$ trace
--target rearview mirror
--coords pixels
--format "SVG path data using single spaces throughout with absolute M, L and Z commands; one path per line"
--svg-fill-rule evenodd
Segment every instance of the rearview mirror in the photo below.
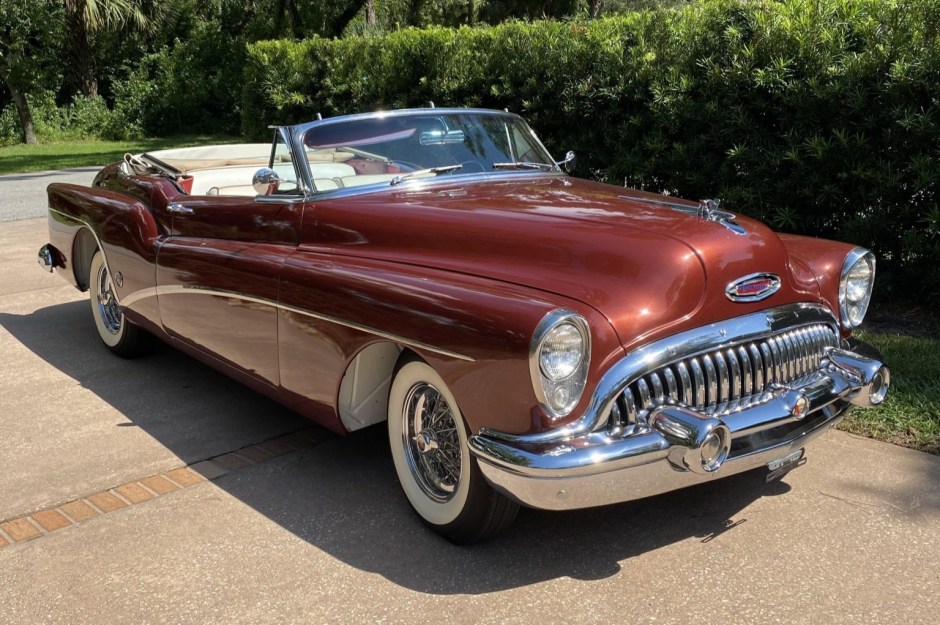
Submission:
M 465 133 L 461 130 L 437 130 L 421 132 L 419 138 L 420 144 L 424 146 L 431 145 L 462 144 L 465 140 Z
M 257 194 L 262 195 L 271 195 L 276 193 L 281 183 L 284 182 L 273 169 L 267 168 L 260 168 L 254 175 L 252 181 L 252 185 Z
M 556 162 L 555 164 L 563 168 L 565 172 L 570 173 L 575 169 L 576 163 L 576 156 L 575 152 L 569 150 L 566 154 L 565 159 Z

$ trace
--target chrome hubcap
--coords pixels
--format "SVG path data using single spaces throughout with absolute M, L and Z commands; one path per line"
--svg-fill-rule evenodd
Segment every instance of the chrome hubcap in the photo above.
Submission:
M 409 390 L 402 411 L 402 429 L 404 450 L 411 472 L 424 492 L 434 500 L 443 503 L 452 498 L 459 483 L 461 468 L 460 441 L 453 412 L 443 395 L 434 387 L 426 383 L 418 383 Z
M 118 334 L 121 328 L 122 318 L 122 314 L 115 298 L 111 278 L 107 270 L 106 266 L 102 265 L 98 270 L 97 289 L 96 297 L 99 315 L 107 331 L 112 334 Z

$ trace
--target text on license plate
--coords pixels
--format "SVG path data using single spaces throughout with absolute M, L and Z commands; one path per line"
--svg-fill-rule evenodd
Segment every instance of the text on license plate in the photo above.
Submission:
M 767 466 L 768 472 L 766 479 L 768 482 L 780 478 L 791 470 L 805 463 L 804 453 L 805 449 L 799 449 L 780 459 L 769 462 Z

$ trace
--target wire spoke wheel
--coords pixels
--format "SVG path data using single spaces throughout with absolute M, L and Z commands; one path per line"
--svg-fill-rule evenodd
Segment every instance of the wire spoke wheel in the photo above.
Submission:
M 98 307 L 98 311 L 106 330 L 112 334 L 119 334 L 123 320 L 123 314 L 118 305 L 114 295 L 114 287 L 106 265 L 101 264 L 98 269 L 98 273 L 96 281 L 97 287 L 95 295 Z
M 143 330 L 126 318 L 117 296 L 115 286 L 103 253 L 99 250 L 93 255 L 89 270 L 89 293 L 92 312 L 99 336 L 104 344 L 114 353 L 123 357 L 134 357 L 144 351 Z
M 414 385 L 408 392 L 402 412 L 403 445 L 411 468 L 424 492 L 435 501 L 445 502 L 451 499 L 459 482 L 461 470 L 460 443 L 452 410 L 438 389 L 425 382 Z
M 412 507 L 431 528 L 455 543 L 464 544 L 484 540 L 509 526 L 519 506 L 493 490 L 484 477 L 476 461 L 470 454 L 467 427 L 456 400 L 444 381 L 434 369 L 413 355 L 405 355 L 400 359 L 389 392 L 388 415 L 388 431 L 391 454 L 402 489 Z

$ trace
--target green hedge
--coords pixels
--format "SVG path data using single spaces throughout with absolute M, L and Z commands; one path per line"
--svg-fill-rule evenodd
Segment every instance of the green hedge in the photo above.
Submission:
M 704 0 L 684 8 L 638 13 L 616 18 L 581 22 L 509 23 L 491 28 L 405 30 L 386 36 L 260 42 L 249 47 L 243 103 L 243 132 L 266 137 L 266 125 L 383 108 L 427 105 L 506 107 L 525 116 L 557 157 L 570 147 L 579 154 L 579 175 L 693 198 L 720 197 L 727 208 L 753 215 L 785 231 L 838 238 L 872 248 L 879 254 L 879 297 L 940 302 L 940 209 L 937 198 L 940 162 L 940 0 L 812 0 L 766 1 Z

